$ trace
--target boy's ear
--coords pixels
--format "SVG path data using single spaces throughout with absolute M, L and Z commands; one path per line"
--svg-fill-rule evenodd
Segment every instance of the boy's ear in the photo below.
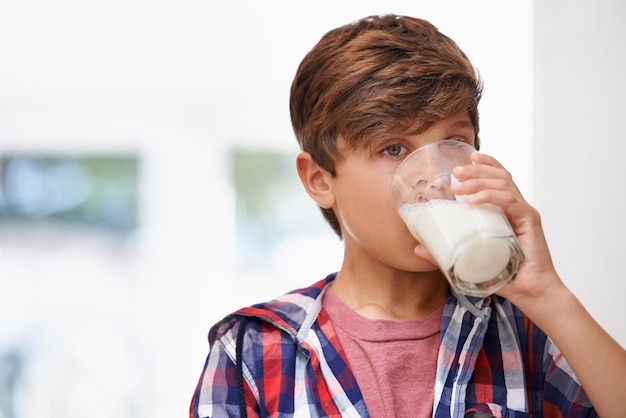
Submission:
M 297 157 L 296 162 L 298 174 L 303 185 L 306 191 L 316 202 L 321 207 L 327 209 L 331 208 L 335 203 L 331 185 L 332 175 L 326 170 L 321 167 L 314 161 L 308 152 L 301 152 Z

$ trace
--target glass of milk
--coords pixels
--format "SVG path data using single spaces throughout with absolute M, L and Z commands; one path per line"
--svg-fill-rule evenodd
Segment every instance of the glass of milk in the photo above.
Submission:
M 491 204 L 471 205 L 465 203 L 464 197 L 450 193 L 449 186 L 456 181 L 451 172 L 455 166 L 472 164 L 470 156 L 475 149 L 464 142 L 447 140 L 433 143 L 413 151 L 399 166 L 391 183 L 391 195 L 403 220 L 414 237 L 428 249 L 455 291 L 472 296 L 485 297 L 495 292 L 513 280 L 524 258 L 513 231 L 501 208 Z

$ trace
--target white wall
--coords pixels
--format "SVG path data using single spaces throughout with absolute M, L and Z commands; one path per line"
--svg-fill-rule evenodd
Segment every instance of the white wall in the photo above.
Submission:
M 543 215 L 543 221 L 555 263 L 562 277 L 597 319 L 622 345 L 626 347 L 626 325 L 622 318 L 623 296 L 626 292 L 626 275 L 623 268 L 626 228 L 626 200 L 621 196 L 626 137 L 623 127 L 626 116 L 626 84 L 623 79 L 626 59 L 626 3 L 620 0 L 600 0 L 592 2 L 581 0 L 535 1 L 534 142 L 534 192 L 536 204 Z

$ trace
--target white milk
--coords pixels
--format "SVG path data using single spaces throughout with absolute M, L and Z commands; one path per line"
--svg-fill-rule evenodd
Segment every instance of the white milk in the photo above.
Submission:
M 446 200 L 431 200 L 424 203 L 405 204 L 399 208 L 399 212 L 413 236 L 427 247 L 444 273 L 448 276 L 452 270 L 458 278 L 466 282 L 479 283 L 493 279 L 506 267 L 511 256 L 508 238 L 514 235 L 500 208 L 492 205 L 468 205 L 462 201 Z

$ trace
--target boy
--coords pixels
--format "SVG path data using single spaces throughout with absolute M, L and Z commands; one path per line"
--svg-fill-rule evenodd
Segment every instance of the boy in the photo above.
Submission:
M 344 243 L 344 260 L 340 271 L 315 284 L 266 303 L 239 310 L 214 326 L 209 334 L 210 352 L 190 407 L 190 417 L 254 416 L 447 417 L 481 416 L 510 417 L 622 417 L 626 408 L 626 352 L 600 328 L 559 278 L 551 261 L 537 212 L 522 197 L 508 173 L 494 158 L 475 152 L 472 165 L 454 168 L 459 183 L 451 187 L 471 204 L 491 203 L 503 208 L 514 229 L 526 258 L 515 280 L 496 295 L 481 299 L 453 293 L 427 250 L 412 238 L 390 201 L 389 184 L 396 167 L 412 150 L 432 142 L 455 138 L 479 148 L 478 106 L 482 87 L 471 63 L 457 45 L 426 21 L 402 16 L 372 16 L 328 32 L 302 61 L 292 85 L 290 102 L 292 125 L 302 151 L 297 158 L 297 171 L 307 192 L 318 205 L 327 221 Z

